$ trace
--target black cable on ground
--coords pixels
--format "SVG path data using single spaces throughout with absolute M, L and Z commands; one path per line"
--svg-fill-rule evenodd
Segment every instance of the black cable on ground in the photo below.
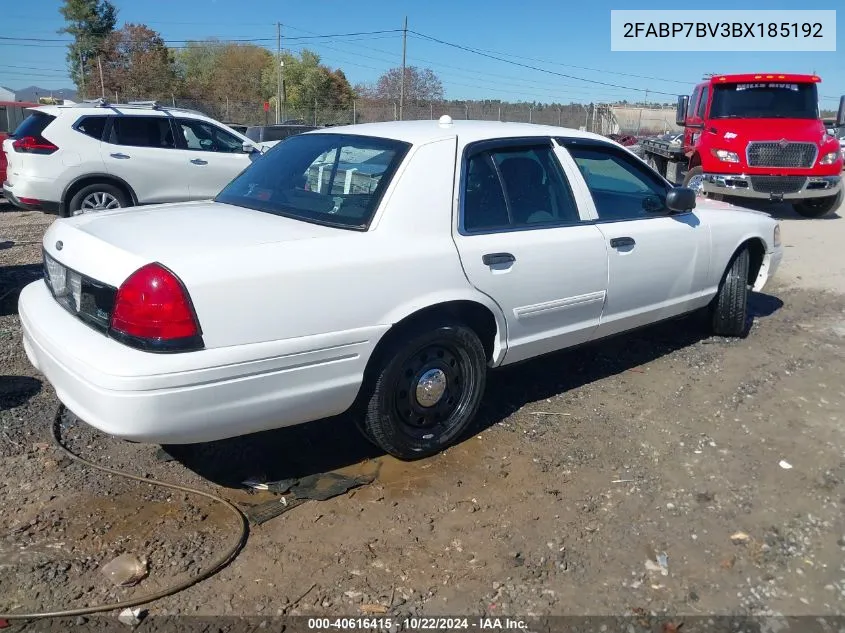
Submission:
M 0 613 L 0 620 L 28 620 L 79 616 L 133 607 L 152 602 L 177 593 L 211 576 L 224 567 L 235 558 L 244 544 L 248 533 L 248 525 L 242 512 L 230 502 L 214 494 L 190 487 L 143 477 L 94 463 L 72 452 L 62 443 L 60 423 L 65 407 L 60 403 L 51 426 L 52 440 L 57 447 L 70 458 L 90 468 L 128 479 L 204 497 L 221 504 L 236 516 L 239 525 L 237 538 L 227 550 L 196 576 L 157 592 L 122 601 L 73 609 L 31 613 Z

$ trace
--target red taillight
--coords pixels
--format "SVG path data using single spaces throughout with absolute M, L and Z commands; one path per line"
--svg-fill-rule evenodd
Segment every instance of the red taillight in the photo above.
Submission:
M 12 146 L 15 152 L 41 154 L 51 154 L 59 149 L 56 145 L 47 140 L 42 137 L 29 136 L 25 136 L 13 141 Z
M 162 349 L 173 349 L 166 343 L 184 341 L 186 346 L 178 346 L 179 349 L 195 349 L 200 332 L 188 295 L 181 282 L 172 272 L 159 264 L 154 263 L 143 266 L 133 273 L 118 289 L 111 318 L 111 330 L 122 338 L 130 337 L 138 342 L 165 344 Z

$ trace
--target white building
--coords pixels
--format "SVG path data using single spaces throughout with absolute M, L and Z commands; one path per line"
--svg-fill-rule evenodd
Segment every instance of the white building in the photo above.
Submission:
M 15 101 L 15 92 L 0 85 L 0 101 Z

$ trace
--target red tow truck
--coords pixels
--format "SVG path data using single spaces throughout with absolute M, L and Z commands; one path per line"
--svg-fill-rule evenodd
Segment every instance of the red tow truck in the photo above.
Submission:
M 843 201 L 843 157 L 838 139 L 828 133 L 819 111 L 818 85 L 822 79 L 814 75 L 777 73 L 773 74 L 748 74 L 714 75 L 697 85 L 691 96 L 679 95 L 675 122 L 684 128 L 683 137 L 676 142 L 658 139 L 646 139 L 641 142 L 644 159 L 665 177 L 697 190 L 702 195 L 717 199 L 746 198 L 791 203 L 797 213 L 808 218 L 824 217 L 837 209 Z M 845 95 L 840 100 L 836 124 L 845 125 Z

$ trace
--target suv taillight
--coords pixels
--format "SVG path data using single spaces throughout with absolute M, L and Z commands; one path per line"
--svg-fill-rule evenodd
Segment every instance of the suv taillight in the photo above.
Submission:
M 110 326 L 110 335 L 128 345 L 145 351 L 170 352 L 195 350 L 203 347 L 201 332 L 188 294 L 180 279 L 163 265 L 152 263 L 142 267 L 130 275 L 117 291 Z
M 16 152 L 39 154 L 51 154 L 59 149 L 56 145 L 47 140 L 42 137 L 30 136 L 24 136 L 14 140 L 12 144 L 13 148 Z

